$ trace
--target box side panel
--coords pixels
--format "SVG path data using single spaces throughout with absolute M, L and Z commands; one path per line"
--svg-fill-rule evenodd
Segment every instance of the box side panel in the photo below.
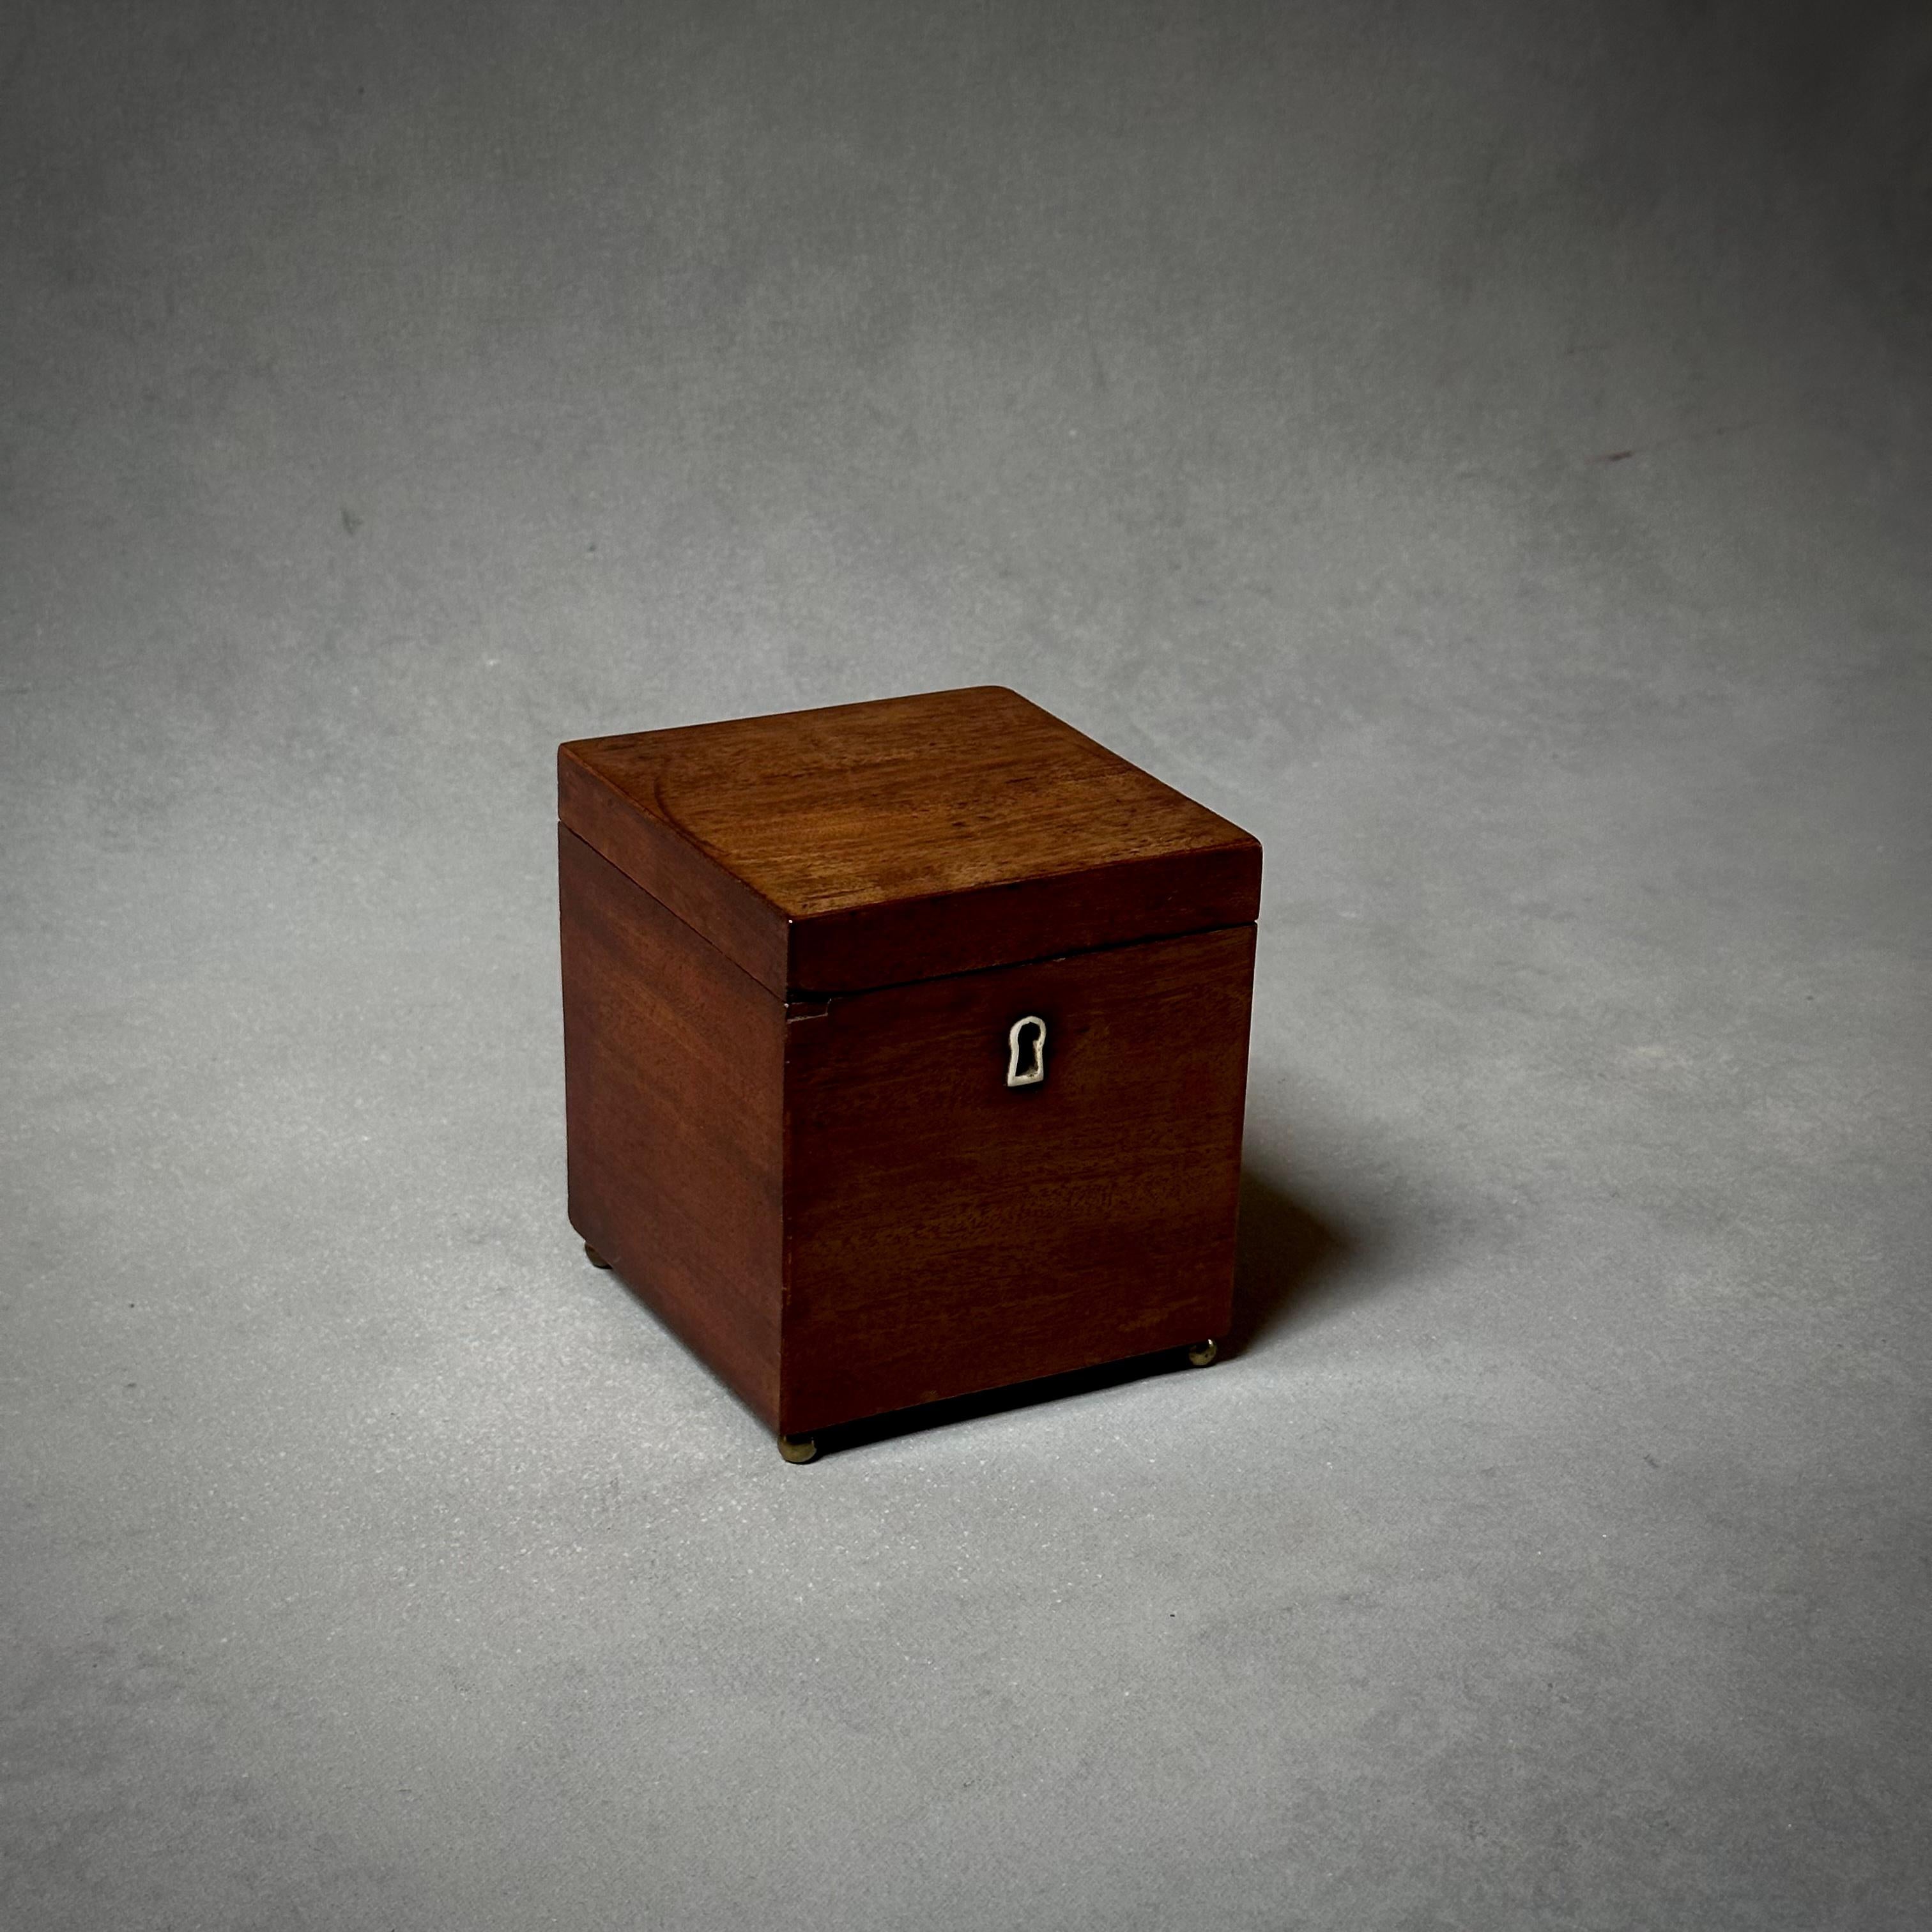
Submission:
M 559 844 L 570 1221 L 630 1286 L 771 1426 L 776 1427 L 782 1252 L 782 1214 L 783 1010 L 776 998 L 561 825 Z
M 1226 1334 L 1231 1316 L 1255 928 L 1243 926 L 830 1000 L 820 1014 L 791 1021 L 787 1048 L 788 1264 L 781 1425 L 790 1432 Z M 1034 1086 L 1010 1087 L 1011 1028 L 1028 1015 L 1046 1022 L 1046 1078 Z

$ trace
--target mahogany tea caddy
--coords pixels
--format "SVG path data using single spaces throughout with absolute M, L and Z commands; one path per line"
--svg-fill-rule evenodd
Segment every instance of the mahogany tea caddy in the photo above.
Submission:
M 612 1268 L 772 1429 L 788 1460 L 808 1460 L 820 1432 L 860 1418 L 1161 1350 L 1208 1362 L 1229 1321 L 1261 850 L 1255 838 L 1008 689 L 991 686 L 576 742 L 560 747 L 559 840 L 570 1219 L 594 1262 Z

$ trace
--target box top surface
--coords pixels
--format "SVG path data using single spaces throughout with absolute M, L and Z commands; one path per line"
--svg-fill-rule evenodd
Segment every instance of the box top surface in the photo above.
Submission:
M 776 992 L 850 990 L 1253 919 L 1258 904 L 1261 851 L 1251 836 L 1006 688 L 982 687 L 576 742 L 560 748 L 560 815 L 562 823 Z

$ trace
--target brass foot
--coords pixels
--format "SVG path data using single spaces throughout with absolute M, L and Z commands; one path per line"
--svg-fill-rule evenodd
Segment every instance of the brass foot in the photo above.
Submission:
M 804 1464 L 813 1460 L 818 1454 L 818 1446 L 814 1438 L 809 1436 L 790 1436 L 781 1434 L 778 1438 L 778 1447 L 782 1457 L 790 1464 Z
M 1215 1361 L 1218 1354 L 1218 1346 L 1214 1340 L 1210 1339 L 1192 1346 L 1187 1351 L 1187 1359 L 1192 1365 L 1198 1367 L 1204 1367 Z
M 601 1270 L 609 1270 L 612 1264 L 587 1242 L 584 1245 L 584 1250 L 586 1258 L 593 1266 Z

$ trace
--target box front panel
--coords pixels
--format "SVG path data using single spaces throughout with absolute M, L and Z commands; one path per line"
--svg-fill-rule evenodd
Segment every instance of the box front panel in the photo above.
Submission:
M 782 1366 L 782 1426 L 794 1432 L 1224 1334 L 1230 1315 L 1255 928 L 1242 926 L 838 998 L 788 1022 L 786 1055 L 787 1287 Z

